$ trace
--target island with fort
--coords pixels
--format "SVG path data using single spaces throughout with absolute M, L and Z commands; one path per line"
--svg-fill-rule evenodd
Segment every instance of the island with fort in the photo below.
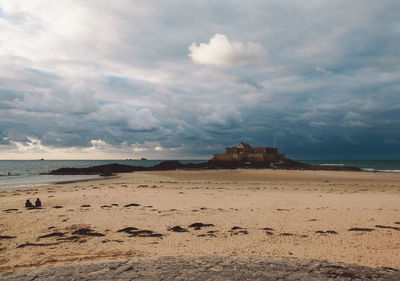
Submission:
M 278 153 L 278 149 L 274 147 L 253 147 L 249 144 L 240 141 L 235 147 L 226 147 L 225 154 L 215 154 L 209 161 L 201 163 L 190 163 L 184 164 L 176 160 L 167 160 L 155 165 L 151 167 L 138 166 L 119 164 L 111 164 L 95 166 L 84 168 L 61 168 L 56 170 L 50 171 L 50 175 L 92 175 L 97 174 L 105 176 L 111 175 L 115 173 L 126 173 L 138 171 L 157 171 L 183 169 L 232 169 L 245 168 L 268 169 L 301 170 L 321 170 L 344 171 L 361 171 L 359 167 L 341 166 L 326 166 L 312 165 L 296 161 L 286 158 L 285 154 Z

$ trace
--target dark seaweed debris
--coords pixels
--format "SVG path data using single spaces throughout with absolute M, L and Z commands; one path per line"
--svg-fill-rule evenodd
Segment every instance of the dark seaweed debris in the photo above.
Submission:
M 73 232 L 72 231 L 72 235 L 76 235 L 89 236 L 105 236 L 105 234 L 94 232 L 95 231 L 89 228 L 82 228 L 77 230 Z
M 7 209 L 3 210 L 3 212 L 9 212 L 18 211 L 18 209 Z
M 400 227 L 387 226 L 381 225 L 375 225 L 376 228 L 380 228 L 391 229 L 395 230 L 400 231 Z
M 262 228 L 262 230 L 271 231 L 275 230 L 274 229 L 269 227 L 264 227 L 266 228 Z
M 212 227 L 215 225 L 211 224 L 205 224 L 199 222 L 193 223 L 187 227 L 192 228 L 199 229 L 203 227 Z
M 125 207 L 129 207 L 136 206 L 140 206 L 140 204 L 135 203 L 131 203 L 124 206 Z
M 229 231 L 229 233 L 232 235 L 236 235 L 243 234 L 247 235 L 248 233 L 247 229 L 237 226 L 232 227 Z
M 163 236 L 162 234 L 153 232 L 154 231 L 148 230 L 139 230 L 137 231 L 133 231 L 129 237 L 155 237 L 162 238 Z
M 126 227 L 117 231 L 118 232 L 124 232 L 130 234 L 132 234 L 134 231 L 139 230 L 138 228 L 134 227 Z
M 64 235 L 64 233 L 59 232 L 55 232 L 53 233 L 52 233 L 44 235 L 38 237 L 39 239 L 42 238 L 59 237 L 65 236 Z
M 30 246 L 35 246 L 33 247 L 40 246 L 48 246 L 57 245 L 61 243 L 62 242 L 57 242 L 53 243 L 25 243 L 18 246 L 16 247 L 18 248 L 22 248 Z
M 15 236 L 9 236 L 5 235 L 7 236 L 0 236 L 0 240 L 3 239 L 13 239 L 17 237 Z
M 368 228 L 351 228 L 347 231 L 357 231 L 370 232 L 376 229 Z
M 76 241 L 82 238 L 79 237 L 74 235 L 75 236 L 65 237 L 59 238 L 56 240 L 61 241 Z
M 237 230 L 244 229 L 238 226 L 235 226 L 230 229 L 232 230 Z
M 179 226 L 175 226 L 171 228 L 168 228 L 168 231 L 179 232 L 188 232 L 188 230 Z
M 315 232 L 318 234 L 339 234 L 337 232 L 333 230 L 330 230 L 324 231 L 319 230 Z

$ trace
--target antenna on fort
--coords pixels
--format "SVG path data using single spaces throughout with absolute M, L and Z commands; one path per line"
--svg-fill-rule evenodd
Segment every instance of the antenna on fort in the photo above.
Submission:
M 274 148 L 276 148 L 276 136 L 274 134 Z

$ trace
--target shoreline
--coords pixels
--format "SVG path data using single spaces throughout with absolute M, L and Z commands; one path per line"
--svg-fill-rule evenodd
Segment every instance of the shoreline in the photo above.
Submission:
M 36 175 L 32 176 L 37 179 L 36 180 L 30 181 L 25 179 L 23 182 L 5 183 L 0 183 L 0 192 L 7 189 L 24 188 L 24 187 L 33 186 L 49 185 L 53 184 L 73 182 L 81 182 L 101 180 L 104 177 L 101 177 L 96 175 L 70 175 L 60 176 L 63 177 L 70 178 L 69 180 L 67 179 L 64 180 L 60 179 L 39 179 L 37 178 L 43 176 L 45 177 L 47 175 Z M 74 176 L 78 178 L 77 179 L 73 179 Z
M 99 166 L 89 166 L 86 168 L 61 168 L 57 170 L 50 170 L 46 173 L 41 172 L 30 176 L 23 176 L 16 177 L 14 176 L 0 175 L 0 189 L 3 190 L 6 188 L 23 188 L 30 185 L 50 184 L 59 182 L 64 183 L 71 181 L 76 182 L 88 180 L 92 176 L 103 176 L 133 171 L 145 171 L 172 170 L 176 169 L 180 170 L 184 170 L 243 169 L 263 169 L 286 170 L 319 170 L 323 171 L 338 170 L 356 171 L 353 169 L 358 169 L 358 171 L 376 173 L 400 173 L 400 169 L 388 167 L 398 167 L 391 165 L 382 165 L 380 160 L 299 160 L 300 162 L 287 159 L 287 168 L 274 167 L 277 165 L 268 165 L 265 167 L 259 166 L 254 167 L 232 163 L 231 167 L 222 165 L 224 163 L 216 164 L 211 164 L 213 161 L 207 163 L 205 160 L 148 160 L 156 164 L 150 165 L 136 166 L 144 161 L 138 160 L 110 160 L 94 160 L 100 162 L 107 162 Z M 50 178 L 52 173 L 56 176 L 71 176 L 84 177 L 81 179 L 46 179 L 46 176 Z M 360 162 L 372 162 L 377 162 L 374 169 L 370 166 L 365 166 Z M 305 169 L 300 166 L 305 164 L 308 168 Z M 9 178 L 17 178 L 14 180 L 6 180 Z M 65 160 L 54 160 L 57 162 Z M 339 163 L 328 163 L 330 162 L 341 162 Z M 131 163 L 127 165 L 123 162 Z M 78 160 L 81 161 L 88 161 L 86 160 Z M 389 160 L 392 162 L 396 160 Z M 221 168 L 219 165 L 224 166 Z M 31 179 L 26 179 L 28 177 Z
M 101 176 L 97 175 L 97 177 L 77 179 L 65 180 L 38 181 L 20 183 L 0 184 L 0 192 L 9 188 L 21 188 L 29 186 L 27 185 L 39 186 L 43 185 L 60 184 L 77 183 L 82 182 L 95 181 L 99 181 L 113 178 L 117 178 L 126 173 L 116 173 L 110 176 Z M 361 173 L 382 174 L 394 174 L 392 175 L 400 174 L 400 170 L 370 170 L 362 169 L 359 171 L 345 171 L 323 170 L 300 170 L 280 169 L 258 168 L 260 169 L 250 168 L 220 169 L 208 169 L 196 168 L 194 169 L 185 169 L 167 170 L 170 171 L 199 171 L 197 172 L 206 171 L 220 171 L 251 170 L 257 170 L 288 171 L 310 171 L 333 172 Z M 64 175 L 67 176 L 96 176 L 91 174 L 87 175 L 75 174 L 77 175 Z M 144 171 L 131 172 L 131 173 L 144 172 Z M 40 174 L 35 176 L 41 176 Z M 64 176 L 63 174 L 59 176 Z
M 85 181 L 52 184 L 17 190 L 11 190 L 0 193 L 0 236 L 14 237 L 0 240 L 2 254 L 0 272 L 4 273 L 37 266 L 41 267 L 119 258 L 133 258 L 187 255 L 191 256 L 216 255 L 282 257 L 302 259 L 320 259 L 372 267 L 389 267 L 400 269 L 397 253 L 400 246 L 400 212 L 398 204 L 400 197 L 400 174 L 286 170 L 239 169 L 235 170 L 183 170 L 140 172 L 121 174 L 116 177 Z M 42 209 L 27 210 L 22 206 L 26 199 L 40 197 L 42 202 Z M 195 223 L 210 224 L 196 229 L 190 226 Z M 136 230 L 118 231 L 133 226 Z
M 59 185 L 60 184 L 81 183 L 79 182 L 83 182 L 98 181 L 99 181 L 111 179 L 116 179 L 120 177 L 119 175 L 114 175 L 110 176 L 100 176 L 95 178 L 83 179 L 70 180 L 60 181 L 51 182 L 51 184 Z

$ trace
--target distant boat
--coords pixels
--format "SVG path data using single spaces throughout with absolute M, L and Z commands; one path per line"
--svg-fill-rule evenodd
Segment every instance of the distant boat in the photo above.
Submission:
M 145 158 L 141 158 L 141 160 L 148 160 Z
M 42 161 L 45 159 L 43 158 L 39 159 Z

